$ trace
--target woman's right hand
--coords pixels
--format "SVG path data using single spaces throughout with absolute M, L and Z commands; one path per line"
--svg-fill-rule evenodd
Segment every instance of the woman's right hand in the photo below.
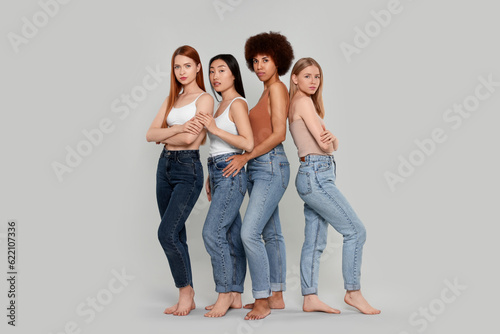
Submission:
M 186 132 L 194 135 L 198 135 L 202 130 L 203 128 L 203 124 L 202 124 L 194 117 L 182 125 L 179 126 L 182 126 L 182 132 Z
M 205 187 L 206 191 L 208 200 L 210 203 L 211 199 L 211 191 L 209 178 L 208 176 L 206 182 Z

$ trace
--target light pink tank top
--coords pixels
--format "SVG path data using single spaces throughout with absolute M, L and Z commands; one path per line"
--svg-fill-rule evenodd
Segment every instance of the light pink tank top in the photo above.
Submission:
M 298 150 L 298 156 L 303 157 L 309 155 L 332 155 L 329 153 L 327 153 L 322 150 L 311 133 L 302 119 L 297 119 L 289 124 L 289 128 L 292 135 L 293 140 Z M 317 116 L 320 121 L 323 126 L 325 121 L 318 116 Z

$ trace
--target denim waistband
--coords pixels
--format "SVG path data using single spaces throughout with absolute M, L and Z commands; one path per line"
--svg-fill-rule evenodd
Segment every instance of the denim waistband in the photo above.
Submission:
M 308 155 L 299 159 L 301 163 L 314 162 L 335 161 L 333 155 Z M 301 160 L 303 159 L 304 161 Z
M 282 143 L 279 144 L 268 152 L 267 154 L 271 153 L 272 154 L 284 154 L 285 152 L 285 151 L 284 147 Z
M 216 163 L 222 161 L 224 161 L 229 157 L 239 154 L 240 153 L 224 153 L 226 154 L 221 154 L 214 156 L 212 156 L 208 157 L 207 161 L 209 164 L 212 163 Z
M 191 157 L 195 158 L 200 159 L 200 155 L 199 150 L 171 150 L 163 149 L 162 154 L 161 152 L 161 157 L 173 158 L 182 157 Z

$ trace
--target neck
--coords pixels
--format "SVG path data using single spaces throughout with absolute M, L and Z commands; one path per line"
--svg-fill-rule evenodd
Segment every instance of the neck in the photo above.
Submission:
M 221 93 L 222 97 L 222 101 L 225 101 L 234 99 L 236 97 L 240 96 L 234 87 L 234 86 L 231 87 L 222 92 Z
M 277 73 L 277 71 L 271 78 L 264 82 L 264 89 L 267 89 L 268 87 L 276 82 L 280 81 L 279 77 Z
M 193 80 L 193 81 L 185 85 L 183 85 L 183 93 L 186 94 L 195 93 L 200 91 L 201 90 L 196 81 L 197 80 Z
M 298 89 L 296 93 L 295 92 L 295 96 L 299 97 L 304 96 L 311 98 L 312 97 L 311 94 L 308 94 L 304 92 L 299 89 Z

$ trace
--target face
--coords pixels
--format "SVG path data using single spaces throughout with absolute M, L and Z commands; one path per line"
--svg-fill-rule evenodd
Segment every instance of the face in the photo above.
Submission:
M 234 86 L 234 82 L 235 78 L 226 63 L 226 62 L 220 59 L 217 59 L 211 63 L 209 71 L 209 76 L 211 84 L 214 88 L 214 90 L 221 93 Z
M 321 78 L 319 68 L 316 66 L 312 65 L 305 68 L 297 74 L 292 74 L 292 80 L 297 86 L 298 90 L 308 95 L 312 95 L 316 92 L 319 87 L 321 83 Z
M 194 60 L 188 57 L 181 55 L 177 55 L 174 59 L 174 71 L 176 78 L 182 85 L 186 85 L 196 80 L 196 76 L 198 72 L 199 72 L 201 68 L 201 64 L 196 64 Z
M 254 71 L 260 80 L 264 82 L 268 80 L 274 76 L 277 72 L 277 67 L 273 59 L 269 55 L 257 54 L 253 59 L 253 67 Z

